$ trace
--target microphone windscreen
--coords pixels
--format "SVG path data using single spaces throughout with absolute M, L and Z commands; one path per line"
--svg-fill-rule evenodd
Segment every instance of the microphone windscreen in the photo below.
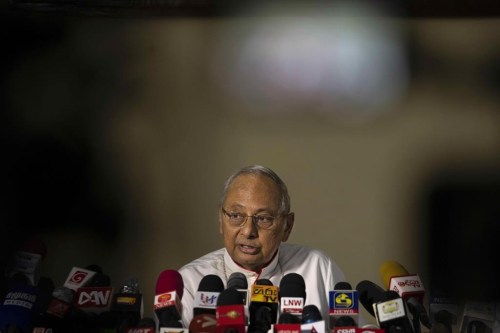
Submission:
M 352 290 L 352 286 L 347 282 L 341 281 L 342 282 L 337 282 L 334 287 L 334 290 Z
M 201 280 L 199 284 L 198 291 L 213 292 L 220 292 L 224 290 L 224 285 L 221 278 L 218 276 L 213 274 L 209 274 L 209 275 L 204 276 Z
M 340 316 L 335 322 L 335 327 L 350 327 L 357 326 L 357 324 L 353 317 L 347 316 Z
M 301 320 L 299 316 L 291 314 L 292 313 L 284 313 L 280 315 L 278 322 L 280 324 L 300 324 L 301 322 Z
M 252 333 L 262 332 L 267 333 L 275 322 L 273 316 L 271 308 L 266 306 L 261 306 L 263 307 L 258 307 L 255 311 L 253 315 L 253 319 L 248 327 L 248 332 L 254 332 Z
M 132 276 L 126 279 L 119 292 L 121 293 L 125 293 L 136 294 L 140 293 L 139 283 L 137 278 Z
M 99 265 L 95 264 L 91 264 L 86 267 L 84 267 L 88 270 L 101 274 L 103 273 L 102 269 Z
M 302 276 L 296 273 L 288 273 L 281 279 L 279 287 L 279 297 L 297 297 L 305 299 L 306 297 L 306 291 L 305 282 Z
M 219 295 L 219 296 L 217 300 L 217 306 L 234 305 L 244 305 L 241 295 L 236 289 L 232 288 L 230 288 L 223 290 Z
M 375 314 L 372 305 L 379 302 L 383 300 L 385 291 L 384 289 L 372 282 L 367 280 L 363 280 L 357 284 L 356 289 L 358 292 L 358 297 L 359 301 L 363 306 L 371 315 L 375 317 Z
M 230 275 L 228 280 L 227 283 L 227 288 L 243 289 L 247 289 L 248 287 L 248 283 L 246 277 L 243 273 L 239 272 L 235 272 Z
M 96 274 L 91 277 L 89 281 L 84 285 L 87 287 L 106 287 L 111 286 L 111 282 L 110 277 L 105 274 L 104 274 L 102 269 L 99 265 L 93 264 L 86 266 L 86 269 L 95 272 Z
M 388 290 L 390 286 L 390 281 L 392 277 L 410 275 L 406 269 L 401 265 L 397 262 L 392 260 L 389 260 L 384 262 L 381 266 L 379 270 L 381 279 L 384 285 Z
M 382 302 L 393 300 L 400 298 L 401 298 L 399 294 L 396 292 L 392 290 L 388 290 L 383 292 L 381 300 L 377 302 L 377 303 L 381 301 Z
M 183 280 L 181 275 L 177 270 L 168 269 L 161 272 L 157 280 L 155 291 L 156 296 L 157 295 L 173 291 L 177 291 L 176 292 L 179 298 L 182 298 L 184 289 L 184 285 Z
M 313 304 L 309 304 L 309 305 L 304 306 L 302 314 L 302 324 L 317 322 L 322 320 L 322 317 L 320 312 L 317 306 Z
M 273 283 L 268 279 L 259 279 L 255 281 L 255 285 L 269 286 L 273 286 Z

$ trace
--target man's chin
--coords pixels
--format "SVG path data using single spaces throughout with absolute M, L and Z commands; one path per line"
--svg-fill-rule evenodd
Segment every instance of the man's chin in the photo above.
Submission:
M 238 265 L 247 270 L 254 271 L 258 271 L 262 266 L 262 262 L 261 258 L 256 255 L 252 255 L 244 254 L 240 253 L 237 257 L 233 259 Z

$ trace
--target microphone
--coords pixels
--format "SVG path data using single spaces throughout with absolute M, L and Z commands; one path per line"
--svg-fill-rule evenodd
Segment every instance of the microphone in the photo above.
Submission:
M 302 276 L 296 273 L 291 273 L 284 275 L 280 282 L 279 289 L 279 293 L 280 315 L 287 314 L 291 314 L 297 316 L 300 320 L 305 302 L 306 296 L 306 289 L 305 282 Z
M 372 314 L 376 318 L 378 325 L 381 329 L 385 329 L 387 333 L 413 333 L 413 328 L 406 314 L 406 310 L 404 302 L 395 291 L 386 291 L 371 281 L 363 280 L 356 287 L 359 296 L 359 300 L 368 312 Z
M 39 303 L 40 289 L 34 286 L 30 285 L 25 275 L 21 276 L 13 276 L 13 281 L 4 298 L 0 310 L 0 332 L 31 332 L 33 321 L 39 310 Z
M 233 288 L 237 290 L 241 295 L 243 302 L 243 304 L 246 308 L 248 305 L 248 283 L 246 277 L 243 273 L 239 272 L 234 272 L 229 276 L 226 289 Z
M 73 267 L 63 285 L 63 286 L 76 292 L 77 289 L 86 285 L 92 279 L 96 272 L 88 269 L 77 267 Z
M 129 277 L 119 291 L 113 295 L 110 311 L 114 313 L 117 323 L 118 332 L 124 332 L 129 328 L 136 326 L 139 322 L 142 316 L 143 302 L 142 295 L 140 292 L 138 280 L 134 277 Z
M 397 292 L 390 290 L 386 291 L 371 281 L 363 280 L 356 286 L 359 296 L 359 300 L 366 310 L 372 314 L 375 318 L 379 327 L 386 330 L 387 333 L 413 333 L 413 328 L 406 314 L 406 308 L 403 299 L 399 296 Z
M 403 300 L 395 291 L 386 291 L 383 296 L 382 300 L 374 305 L 375 314 L 380 327 L 385 329 L 390 332 L 396 332 L 409 333 L 413 332 L 412 327 L 406 314 L 405 305 Z
M 84 286 L 80 286 L 76 291 L 74 301 L 74 311 L 72 311 L 70 320 L 73 332 L 86 332 L 99 329 L 99 327 L 104 328 L 112 325 L 113 318 L 108 313 L 111 303 L 113 292 L 113 287 L 111 287 L 110 279 L 107 275 L 103 274 L 101 268 L 96 265 L 92 265 L 87 268 L 93 273 L 90 279 L 85 279 Z
M 381 299 L 383 294 L 385 290 L 376 284 L 368 280 L 364 280 L 359 282 L 355 289 L 358 291 L 358 299 L 365 309 L 369 313 L 375 318 L 375 314 L 373 305 Z
M 338 282 L 334 287 L 334 291 L 329 291 L 329 304 L 330 324 L 330 328 L 333 328 L 335 332 L 341 327 L 357 327 L 358 325 L 359 308 L 358 303 L 358 291 L 352 289 L 352 286 L 346 282 Z
M 11 278 L 16 275 L 21 274 L 25 276 L 30 285 L 37 286 L 41 275 L 41 264 L 47 253 L 47 249 L 45 243 L 39 238 L 34 237 L 24 241 L 14 254 L 10 266 L 7 270 L 8 277 Z
M 70 331 L 69 321 L 69 317 L 72 310 L 72 305 L 75 293 L 70 289 L 62 286 L 54 289 L 49 300 L 48 304 L 45 308 L 44 312 L 42 312 L 34 325 L 34 331 L 36 327 L 38 330 L 46 329 L 51 329 L 56 332 L 65 332 Z
M 87 283 L 85 286 L 88 287 L 98 286 L 96 287 L 104 286 L 111 286 L 111 281 L 108 275 L 104 274 L 100 266 L 93 264 L 88 266 L 87 265 L 87 269 L 92 271 L 95 272 L 95 273 Z
M 302 314 L 301 332 L 306 333 L 325 333 L 327 330 L 326 325 L 317 306 L 313 304 L 308 305 L 304 306 Z
M 195 294 L 194 300 L 193 317 L 204 314 L 211 314 L 215 316 L 218 295 L 224 290 L 224 285 L 221 278 L 217 275 L 209 274 L 202 278 L 199 284 L 198 290 Z
M 282 313 L 278 319 L 278 323 L 274 325 L 274 333 L 301 333 L 301 318 L 298 316 L 292 313 L 288 312 L 289 313 Z
M 75 292 L 72 290 L 63 286 L 54 289 L 52 293 L 52 298 L 47 308 L 46 313 L 53 317 L 62 319 L 67 317 L 71 309 L 74 300 Z
M 95 280 L 94 282 L 90 281 L 83 287 L 76 288 L 75 303 L 75 307 L 87 313 L 92 313 L 99 314 L 106 311 L 110 308 L 113 292 L 113 287 L 111 287 L 109 277 L 103 274 L 97 273 L 93 277 L 99 276 L 98 277 L 104 276 L 105 278 Z
M 224 285 L 221 278 L 216 275 L 211 274 L 204 276 L 200 282 L 199 286 L 194 298 L 193 318 L 189 325 L 189 332 L 194 333 L 215 333 L 216 329 L 216 312 L 217 300 L 220 294 L 224 289 Z
M 431 328 L 429 317 L 426 310 L 423 305 L 423 300 L 425 292 L 423 285 L 419 276 L 415 274 L 409 274 L 407 270 L 401 265 L 395 261 L 387 261 L 380 266 L 380 273 L 381 279 L 388 290 L 392 290 L 398 293 L 400 297 L 404 299 L 413 319 L 412 321 L 414 327 L 415 333 L 420 333 L 420 322 L 427 328 Z
M 159 329 L 166 328 L 182 328 L 182 324 L 180 323 L 181 315 L 181 300 L 183 295 L 184 287 L 183 279 L 179 272 L 175 270 L 168 269 L 161 272 L 157 280 L 154 302 L 154 311 L 157 317 L 159 324 Z
M 245 333 L 245 311 L 241 295 L 235 288 L 227 288 L 221 292 L 217 300 L 216 313 L 216 333 Z
M 273 285 L 271 281 L 267 279 L 261 279 L 256 281 L 254 285 L 251 288 L 251 292 L 249 310 L 250 323 L 249 328 L 262 330 L 266 327 L 269 327 L 264 331 L 266 332 L 270 329 L 272 324 L 276 323 L 277 319 L 278 303 L 278 287 Z

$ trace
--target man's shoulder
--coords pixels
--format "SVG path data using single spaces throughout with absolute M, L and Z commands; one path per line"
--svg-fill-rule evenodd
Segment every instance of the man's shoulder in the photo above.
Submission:
M 180 268 L 179 272 L 197 271 L 203 275 L 206 271 L 211 271 L 215 270 L 220 267 L 223 262 L 224 254 L 224 248 L 219 249 L 206 254 L 188 263 Z
M 280 259 L 283 259 L 285 262 L 293 258 L 295 262 L 300 259 L 305 259 L 309 260 L 313 259 L 321 261 L 331 261 L 330 257 L 328 256 L 322 251 L 318 249 L 306 246 L 295 244 L 286 243 L 282 243 L 280 247 Z

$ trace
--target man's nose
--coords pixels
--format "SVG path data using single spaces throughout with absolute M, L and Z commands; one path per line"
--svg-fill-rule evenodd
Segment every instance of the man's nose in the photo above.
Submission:
M 256 225 L 254 221 L 254 217 L 252 216 L 247 216 L 245 222 L 240 228 L 240 233 L 248 238 L 253 238 L 258 237 L 258 230 Z

